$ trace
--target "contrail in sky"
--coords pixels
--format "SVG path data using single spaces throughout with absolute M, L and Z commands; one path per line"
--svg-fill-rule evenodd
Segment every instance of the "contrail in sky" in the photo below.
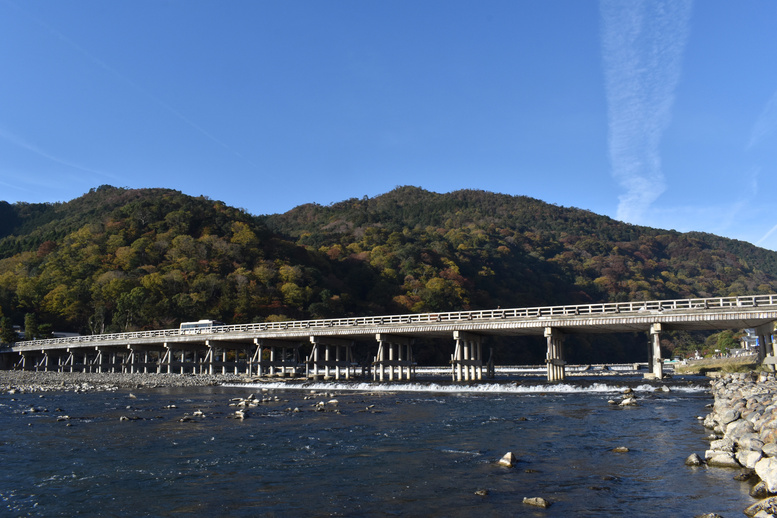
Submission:
M 14 134 L 7 131 L 0 127 L 0 138 L 9 142 L 28 151 L 43 157 L 54 162 L 82 171 L 115 179 L 116 175 L 88 168 L 67 160 L 55 156 L 28 142 Z
M 609 137 L 609 152 L 613 176 L 626 192 L 619 196 L 617 219 L 634 223 L 638 223 L 652 203 L 665 191 L 666 185 L 662 171 L 659 147 L 661 137 L 670 120 L 675 88 L 681 71 L 681 60 L 687 36 L 692 0 L 600 0 L 600 11 L 602 18 L 602 48 L 608 111 Z
M 758 145 L 772 134 L 777 128 L 777 93 L 775 93 L 767 103 L 760 115 L 753 128 L 750 140 L 748 144 L 748 149 Z

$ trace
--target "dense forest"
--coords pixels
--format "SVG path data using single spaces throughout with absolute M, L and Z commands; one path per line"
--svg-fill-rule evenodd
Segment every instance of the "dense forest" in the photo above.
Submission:
M 191 197 L 170 189 L 126 189 L 102 186 L 71 202 L 55 204 L 0 203 L 0 313 L 5 329 L 33 316 L 42 335 L 48 330 L 88 333 L 176 327 L 181 321 L 211 318 L 229 323 L 339 316 L 633 300 L 739 295 L 777 292 L 777 254 L 746 243 L 701 233 L 683 233 L 630 225 L 580 209 L 560 207 L 531 198 L 468 190 L 439 195 L 416 187 L 401 187 L 375 198 L 352 199 L 328 206 L 307 204 L 280 215 L 256 216 L 205 197 Z M 635 350 L 642 351 L 644 338 L 581 337 L 573 344 L 571 357 L 598 352 L 626 357 Z M 667 338 L 666 348 L 715 347 L 704 338 L 678 334 Z M 523 354 L 501 342 L 498 349 L 525 360 L 543 348 L 532 344 Z

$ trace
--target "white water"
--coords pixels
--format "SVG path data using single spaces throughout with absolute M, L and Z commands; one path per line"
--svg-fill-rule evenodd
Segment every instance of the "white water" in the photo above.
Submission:
M 473 385 L 444 384 L 434 383 L 371 383 L 360 382 L 352 383 L 330 382 L 287 382 L 269 382 L 246 384 L 236 384 L 228 386 L 280 390 L 305 390 L 319 392 L 357 392 L 374 393 L 381 392 L 388 393 L 392 392 L 445 393 L 452 394 L 463 393 L 492 394 L 564 394 L 577 393 L 614 394 L 621 393 L 628 388 L 638 393 L 650 393 L 663 389 L 658 386 L 644 384 L 633 387 L 615 384 L 595 383 L 586 386 L 574 384 L 556 384 L 528 385 L 485 383 Z M 691 385 L 673 387 L 669 390 L 686 393 L 699 393 L 707 391 L 707 387 Z

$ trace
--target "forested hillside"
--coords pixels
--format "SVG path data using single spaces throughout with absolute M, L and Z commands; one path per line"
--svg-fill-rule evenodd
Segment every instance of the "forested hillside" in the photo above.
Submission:
M 327 207 L 307 205 L 265 219 L 270 229 L 296 240 L 298 244 L 323 252 L 334 261 L 355 258 L 369 264 L 381 283 L 394 288 L 393 300 L 410 311 L 438 310 L 441 303 L 453 307 L 485 307 L 541 304 L 721 296 L 774 292 L 777 287 L 777 254 L 742 242 L 699 233 L 686 234 L 625 224 L 584 210 L 559 207 L 530 198 L 509 196 L 479 191 L 461 191 L 442 195 L 411 187 L 403 187 L 373 199 L 353 199 Z
M 577 303 L 600 301 L 719 296 L 777 292 L 777 254 L 740 242 L 700 233 L 685 234 L 629 225 L 583 210 L 556 206 L 533 199 L 476 191 L 438 194 L 407 186 L 374 198 L 354 199 L 327 206 L 303 205 L 281 215 L 255 216 L 204 197 L 192 197 L 167 189 L 132 190 L 103 186 L 71 202 L 59 204 L 0 204 L 0 314 L 19 326 L 30 313 L 52 329 L 85 333 L 176 327 L 180 321 L 211 317 L 229 323 L 298 318 Z

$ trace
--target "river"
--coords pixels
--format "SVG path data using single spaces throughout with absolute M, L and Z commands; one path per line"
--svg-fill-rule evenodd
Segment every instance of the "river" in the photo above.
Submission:
M 707 433 L 698 420 L 712 401 L 706 379 L 692 377 L 649 383 L 635 377 L 581 378 L 560 385 L 518 378 L 474 385 L 427 381 L 402 384 L 278 383 L 255 386 L 164 388 L 81 393 L 57 392 L 0 395 L 0 514 L 10 516 L 426 516 L 449 517 L 494 516 L 692 516 L 710 511 L 737 517 L 750 502 L 748 483 L 734 481 L 731 469 L 685 467 L 683 461 L 691 452 L 704 453 Z M 248 410 L 248 418 L 237 419 L 234 399 L 252 395 L 265 401 Z M 634 389 L 640 405 L 620 408 L 607 400 L 619 400 L 626 386 Z M 522 498 L 538 496 L 553 502 L 547 510 L 522 504 Z M 506 452 L 513 452 L 519 461 L 510 469 L 496 464 Z M 611 451 L 620 445 L 630 449 L 625 454 Z

